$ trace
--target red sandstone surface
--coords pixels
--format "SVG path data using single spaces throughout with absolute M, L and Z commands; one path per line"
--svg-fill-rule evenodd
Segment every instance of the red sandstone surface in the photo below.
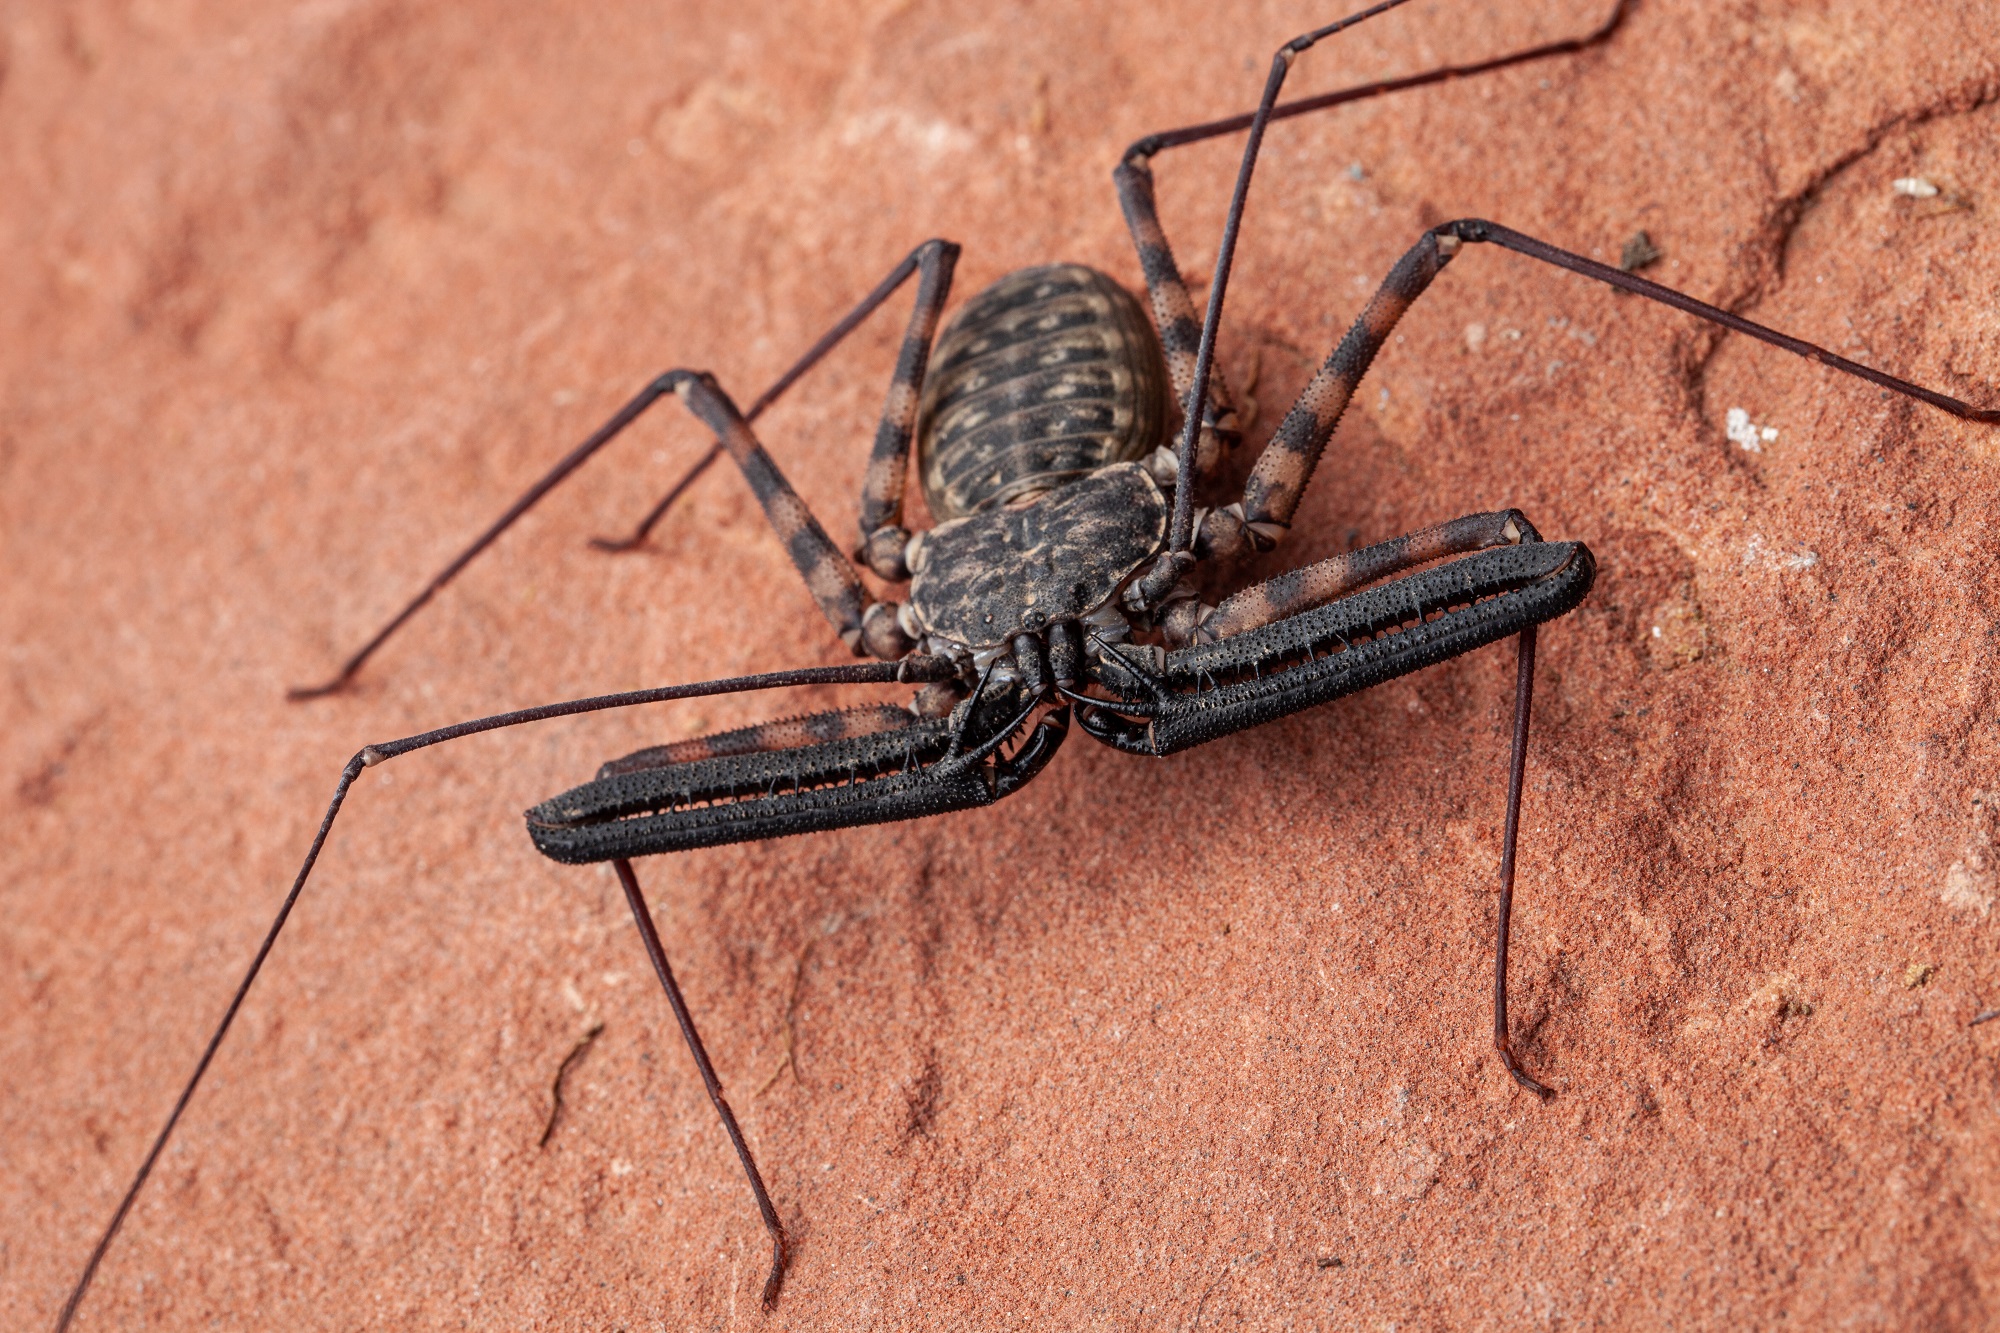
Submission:
M 1977 427 L 1512 255 L 1472 250 L 1453 264 L 1378 362 L 1271 571 L 1472 510 L 1515 504 L 1602 562 L 1591 600 L 1545 633 L 1525 814 L 1514 982 L 1525 1058 L 1559 1093 L 1541 1105 L 1506 1077 L 1489 1048 L 1489 957 L 1513 653 L 1502 646 L 1165 762 L 1137 761 L 1076 738 L 1035 785 L 985 813 L 659 859 L 642 866 L 672 955 L 797 1246 L 781 1305 L 757 1309 L 765 1238 L 606 869 L 562 870 L 531 851 L 518 812 L 637 745 L 892 690 L 742 697 L 531 727 L 405 758 L 363 777 L 294 922 L 97 1282 L 79 1328 L 1989 1327 L 2000 1299 L 2000 1024 L 1968 1025 L 2000 1000 L 1991 791 L 1999 787 L 2000 429 Z M 0 644 L 0 1324 L 45 1328 L 187 1073 L 300 858 L 341 764 L 360 744 L 530 702 L 845 658 L 734 474 L 717 468 L 639 556 L 601 556 L 584 539 L 631 523 L 704 442 L 670 405 L 549 499 L 335 699 L 287 704 L 284 687 L 320 677 L 538 472 L 659 369 L 705 366 L 746 399 L 920 239 L 962 241 L 961 296 L 1017 265 L 1073 258 L 1138 282 L 1108 172 L 1132 137 L 1250 106 L 1276 44 L 1338 11 L 1325 3 L 609 3 L 548 6 L 77 0 L 9 6 L 0 33 Z M 1978 0 L 1640 1 L 1616 39 L 1590 54 L 1278 126 L 1253 195 L 1221 356 L 1260 405 L 1254 448 L 1394 259 L 1427 224 L 1482 215 L 1610 260 L 1642 228 L 1665 255 L 1648 275 L 1959 396 L 2000 402 L 2000 39 Z M 832 532 L 844 539 L 899 330 L 886 314 L 764 418 L 763 436 Z M 1301 61 L 1300 94 L 1511 49 L 1592 27 L 1599 5 L 1420 2 Z M 1209 265 L 1238 152 L 1234 140 L 1161 158 L 1162 211 L 1190 272 Z M 596 1022 L 555 1135 L 539 1147 L 555 1068 Z

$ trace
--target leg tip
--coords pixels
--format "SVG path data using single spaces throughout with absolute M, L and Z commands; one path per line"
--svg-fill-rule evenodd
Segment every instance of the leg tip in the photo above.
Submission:
M 761 1304 L 767 1311 L 775 1308 L 784 1279 L 788 1262 L 788 1251 L 781 1236 L 774 1236 L 772 1265 L 761 1293 Z
M 1549 1100 L 1555 1095 L 1554 1090 L 1539 1082 L 1526 1072 L 1508 1048 L 1500 1046 L 1499 1053 L 1505 1067 L 1519 1085 L 1542 1100 Z

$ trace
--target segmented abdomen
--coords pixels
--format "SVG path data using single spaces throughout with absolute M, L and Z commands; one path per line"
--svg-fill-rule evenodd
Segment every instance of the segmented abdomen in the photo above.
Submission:
M 1044 490 L 1111 464 L 1140 459 L 1161 443 L 1170 411 L 1166 372 L 1156 333 L 1139 302 L 1112 278 L 1081 265 L 1062 264 L 1022 270 L 1008 275 L 972 298 L 940 335 L 926 380 L 917 443 L 919 467 L 927 501 L 937 522 L 992 508 L 1025 493 Z

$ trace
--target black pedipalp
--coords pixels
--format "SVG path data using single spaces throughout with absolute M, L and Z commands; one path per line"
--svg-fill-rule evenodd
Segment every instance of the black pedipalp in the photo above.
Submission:
M 1109 708 L 1087 709 L 1080 723 L 1092 736 L 1127 752 L 1166 755 L 1345 696 L 1484 646 L 1566 613 L 1580 603 L 1594 581 L 1595 561 L 1582 543 L 1532 543 L 1489 550 L 1358 592 L 1335 602 L 1219 642 L 1171 651 L 1158 675 L 1101 662 L 1098 681 L 1132 699 L 1148 699 L 1145 721 L 1126 721 Z
M 987 692 L 944 719 L 917 719 L 904 728 L 833 741 L 612 772 L 528 810 L 527 828 L 539 851 L 560 863 L 581 864 L 915 818 L 984 806 L 1016 790 L 1044 766 L 1067 731 L 1067 713 L 1051 714 L 1038 724 L 1010 759 L 997 753 L 1033 710 L 1034 702 L 1018 685 Z

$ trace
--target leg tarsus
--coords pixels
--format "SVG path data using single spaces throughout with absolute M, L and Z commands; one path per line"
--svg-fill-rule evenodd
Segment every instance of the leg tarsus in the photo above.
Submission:
M 1508 1045 L 1498 1045 L 1497 1049 L 1504 1065 L 1520 1086 L 1544 1100 L 1551 1099 L 1555 1095 L 1553 1090 L 1535 1079 L 1525 1071 Z
M 1493 222 L 1474 218 L 1444 223 L 1429 230 L 1394 266 L 1351 329 L 1313 377 L 1263 449 L 1243 490 L 1242 523 L 1254 532 L 1267 535 L 1287 529 L 1325 447 L 1367 369 L 1400 320 L 1459 251 L 1469 244 L 1489 243 L 1674 308 L 1972 421 L 2000 425 L 2000 409 L 1981 408 L 1856 362 L 1667 287 L 1551 245 Z
M 1982 408 L 1847 359 L 1819 346 L 1791 336 L 1675 290 L 1549 244 L 1496 223 L 1480 219 L 1463 219 L 1432 228 L 1433 237 L 1468 243 L 1490 243 L 1660 303 L 1927 404 L 1965 420 L 2000 425 L 2000 409 Z
M 1513 1051 L 1508 1025 L 1507 996 L 1507 969 L 1518 828 L 1530 720 L 1537 627 L 1530 627 L 1520 634 L 1514 727 L 1500 875 L 1501 882 L 1495 960 L 1494 1003 L 1494 1045 L 1505 1067 L 1522 1087 L 1544 1099 L 1553 1096 L 1553 1091 L 1527 1073 Z
M 303 891 L 352 784 L 372 762 L 368 757 L 376 748 L 371 746 L 349 759 L 295 879 L 181 1093 L 93 1249 L 59 1313 L 55 1333 L 66 1333 L 83 1301 L 104 1258 L 203 1079 Z
M 788 1263 L 789 1251 L 781 1221 L 713 1067 L 671 969 L 641 889 L 629 861 L 618 858 L 613 863 L 650 959 L 666 993 L 683 1035 L 696 1062 L 710 1098 L 731 1141 L 748 1180 L 773 1247 L 772 1264 L 760 1297 L 767 1309 L 776 1303 Z
M 805 669 L 636 691 L 557 703 L 467 721 L 387 742 L 367 745 L 349 760 L 294 881 L 168 1117 L 89 1256 L 58 1316 L 56 1333 L 68 1330 L 103 1260 L 202 1081 L 304 889 L 352 785 L 364 771 L 396 757 L 465 737 L 528 723 L 646 704 L 756 690 L 830 684 L 941 681 L 954 677 L 957 668 L 946 658 L 914 657 L 900 663 Z M 774 1229 L 774 1274 L 766 1284 L 767 1299 L 775 1298 L 785 1256 L 782 1228 Z M 640 900 L 642 931 L 655 951 L 659 944 Z M 776 1216 L 765 1198 L 766 1223 L 776 1228 Z
M 333 694 L 346 686 L 375 651 L 452 579 L 534 505 L 648 409 L 659 398 L 673 389 L 672 375 L 657 377 L 526 491 L 498 519 L 442 569 L 329 680 L 315 686 L 290 688 L 286 698 L 296 702 Z
M 631 552 L 644 546 L 652 530 L 668 511 L 691 486 L 720 457 L 722 450 L 720 443 L 715 443 L 704 453 L 641 521 L 629 537 L 622 539 L 612 539 L 599 536 L 589 539 L 592 549 L 614 554 Z

